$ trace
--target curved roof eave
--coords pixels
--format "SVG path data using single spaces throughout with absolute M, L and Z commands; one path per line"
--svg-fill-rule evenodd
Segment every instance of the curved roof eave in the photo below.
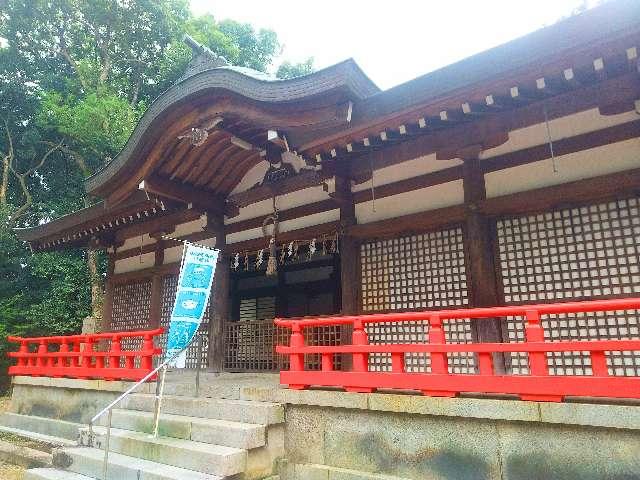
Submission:
M 179 81 L 154 100 L 137 125 L 120 153 L 94 174 L 85 180 L 85 190 L 89 193 L 94 193 L 126 166 L 133 157 L 145 133 L 155 120 L 177 103 L 200 92 L 215 89 L 227 91 L 249 101 L 273 104 L 299 102 L 338 89 L 347 89 L 358 101 L 381 91 L 351 58 L 337 64 L 301 77 L 285 80 L 270 80 L 261 75 L 253 75 L 249 70 L 230 67 L 218 67 L 189 76 Z

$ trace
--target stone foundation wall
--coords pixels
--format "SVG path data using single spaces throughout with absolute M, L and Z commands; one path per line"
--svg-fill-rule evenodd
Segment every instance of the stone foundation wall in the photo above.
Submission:
M 11 398 L 10 411 L 14 413 L 44 417 L 79 423 L 87 423 L 97 413 L 133 384 L 129 382 L 92 380 L 80 380 L 61 378 L 56 379 L 43 377 L 16 377 L 13 381 L 13 392 Z M 147 384 L 141 386 L 137 393 L 150 393 L 152 386 L 155 390 L 155 384 Z
M 462 398 L 451 399 L 389 394 L 351 394 L 339 392 L 297 391 L 282 390 L 269 393 L 245 389 L 244 398 L 278 401 L 286 403 L 285 445 L 289 465 L 317 464 L 383 474 L 418 480 L 605 480 L 625 480 L 640 479 L 640 406 L 626 405 L 600 405 L 580 403 L 541 403 L 505 400 Z M 297 480 L 299 476 L 292 474 L 293 468 L 283 467 L 282 480 Z
M 324 465 L 417 480 L 640 480 L 640 404 L 541 403 L 506 399 L 466 398 L 438 398 L 415 395 L 383 394 L 360 394 L 331 391 L 296 391 L 267 386 L 253 386 L 261 383 L 239 380 L 232 398 L 282 403 L 285 407 L 284 442 L 286 458 L 281 464 L 281 480 L 299 480 L 305 465 Z M 123 382 L 17 377 L 14 381 L 11 412 L 84 423 L 132 384 Z M 213 396 L 228 397 L 226 390 L 216 395 L 215 379 L 207 379 Z M 154 393 L 155 383 L 141 386 L 140 393 Z

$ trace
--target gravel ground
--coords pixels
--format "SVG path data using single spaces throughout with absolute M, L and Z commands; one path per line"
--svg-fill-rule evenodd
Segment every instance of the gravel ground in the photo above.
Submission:
M 0 479 L 5 480 L 22 480 L 25 469 L 21 467 L 7 464 L 0 462 Z

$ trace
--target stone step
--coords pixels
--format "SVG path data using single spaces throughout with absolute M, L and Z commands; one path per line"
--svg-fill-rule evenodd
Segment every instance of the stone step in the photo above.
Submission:
M 14 436 L 26 441 L 35 442 L 41 445 L 38 449 L 48 452 L 57 447 L 69 447 L 77 445 L 77 441 L 73 441 L 68 439 L 39 433 L 27 430 L 10 427 L 0 426 L 0 434 L 7 434 L 11 436 Z
M 226 420 L 191 417 L 180 415 L 166 414 L 162 413 L 160 417 L 159 426 L 159 436 L 177 438 L 243 449 L 251 449 L 260 447 L 265 445 L 265 426 L 261 425 L 235 422 Z M 154 429 L 154 414 L 150 412 L 133 410 L 113 409 L 112 427 L 146 433 L 152 433 Z M 101 419 L 105 427 L 107 420 L 106 416 Z
M 51 454 L 16 443 L 3 440 L 0 440 L 0 461 L 8 464 L 21 466 L 26 468 L 41 467 L 51 465 Z
M 78 435 L 79 428 L 83 426 L 79 424 L 61 420 L 43 417 L 24 415 L 13 413 L 0 414 L 0 426 L 15 428 L 55 437 L 63 438 L 69 440 L 76 440 Z
M 132 457 L 113 452 L 110 452 L 108 461 L 107 480 L 222 480 L 223 477 L 194 471 Z M 54 462 L 69 465 L 66 470 L 95 478 L 102 478 L 104 451 L 94 448 L 78 447 L 65 450 L 56 454 Z
M 231 447 L 166 437 L 153 438 L 150 434 L 112 428 L 110 440 L 110 451 L 133 457 L 204 473 L 222 476 L 234 475 L 243 472 L 247 464 L 247 451 Z M 106 442 L 106 427 L 96 426 L 94 430 L 95 437 L 93 446 L 103 448 Z M 82 445 L 90 445 L 88 429 L 80 429 L 80 440 Z
M 315 464 L 291 464 L 287 466 L 287 472 L 286 480 L 410 480 L 406 478 L 377 473 L 364 472 L 348 469 Z
M 164 396 L 162 403 L 162 413 L 195 417 L 225 420 L 246 423 L 266 425 L 284 423 L 284 410 L 282 405 L 274 403 L 241 400 L 206 398 L 195 398 L 175 396 Z M 148 394 L 133 394 L 123 400 L 121 407 L 125 409 L 152 412 L 155 405 L 155 396 Z
M 24 475 L 23 480 L 95 480 L 95 478 L 86 476 L 63 470 L 60 470 L 52 468 L 39 468 L 35 469 L 27 470 Z

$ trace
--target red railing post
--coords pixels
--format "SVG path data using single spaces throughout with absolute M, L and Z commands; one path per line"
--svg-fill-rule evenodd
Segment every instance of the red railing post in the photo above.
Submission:
M 144 370 L 148 373 L 153 369 L 153 354 L 155 350 L 153 339 L 152 335 L 146 334 L 143 338 L 141 349 L 141 355 L 140 368 Z
M 595 376 L 609 376 L 609 372 L 606 355 L 604 351 L 591 351 L 590 354 L 592 369 L 592 374 Z
M 21 339 L 20 342 L 20 346 L 18 352 L 20 354 L 25 355 L 29 353 L 28 343 L 25 339 Z M 19 356 L 17 362 L 17 366 L 20 367 L 24 367 L 28 365 L 28 358 L 27 358 L 23 356 Z
M 352 341 L 352 345 L 361 345 L 359 346 L 369 345 L 368 337 L 361 319 L 356 319 L 353 324 Z M 365 375 L 368 373 L 369 353 L 354 353 L 352 363 L 352 374 L 356 373 Z M 358 387 L 345 385 L 344 389 L 349 392 L 370 393 L 376 390 L 374 388 L 366 387 Z
M 112 350 L 108 352 L 96 352 L 94 348 L 97 341 L 107 337 L 103 334 L 43 337 L 32 338 L 8 337 L 9 342 L 19 342 L 19 352 L 9 352 L 7 356 L 17 359 L 17 365 L 9 367 L 8 375 L 22 375 L 60 377 L 64 376 L 79 379 L 94 378 L 140 380 L 152 369 L 154 355 L 161 352 L 153 346 L 155 335 L 162 333 L 162 329 L 113 334 Z M 140 351 L 127 352 L 129 367 L 134 366 L 134 359 L 140 357 L 140 368 L 120 368 L 120 360 L 122 356 L 120 339 L 123 335 L 143 340 Z M 104 368 L 108 358 L 111 368 Z M 52 346 L 57 345 L 57 349 Z
M 72 351 L 75 355 L 72 356 L 71 361 L 71 366 L 74 367 L 78 367 L 81 365 L 80 364 L 81 343 L 80 339 L 76 339 L 72 344 L 73 346 Z
M 290 346 L 294 348 L 301 348 L 305 346 L 304 336 L 302 332 L 302 328 L 300 324 L 296 322 L 293 322 L 292 327 L 292 333 L 290 339 Z M 305 370 L 304 365 L 304 354 L 300 353 L 292 353 L 290 356 L 290 371 L 300 372 Z M 288 385 L 290 389 L 300 390 L 308 388 L 309 385 L 301 384 Z
M 525 343 L 544 343 L 544 331 L 541 323 L 540 312 L 535 309 L 528 309 L 526 313 L 525 338 Z M 529 352 L 529 367 L 531 376 L 540 376 L 545 377 L 549 375 L 546 352 Z M 521 394 L 520 397 L 522 400 L 545 401 L 559 402 L 563 400 L 563 396 L 547 394 Z
M 81 367 L 87 369 L 93 368 L 92 362 L 93 346 L 93 338 L 89 334 L 85 340 L 84 345 L 82 349 L 81 356 Z
M 109 357 L 109 368 L 116 369 L 120 368 L 120 355 L 121 351 L 120 336 L 116 334 L 112 337 L 109 353 L 112 353 Z
M 53 342 L 47 342 L 47 350 L 45 353 L 45 361 L 46 369 L 45 373 L 48 374 L 51 368 L 52 369 L 55 365 L 55 357 L 51 354 L 55 353 L 50 351 L 50 346 L 51 346 Z
M 333 354 L 331 353 L 325 353 L 321 354 L 321 369 L 323 372 L 332 371 L 334 370 Z
M 446 344 L 446 339 L 444 330 L 442 324 L 442 317 L 438 314 L 431 314 L 429 317 L 429 344 L 433 345 Z M 446 352 L 432 352 L 430 355 L 431 375 L 450 375 L 448 369 L 448 360 Z M 458 392 L 443 390 L 432 390 L 422 390 L 422 394 L 430 396 L 455 397 Z
M 98 350 L 95 354 L 95 368 L 101 370 L 105 368 L 105 359 L 103 350 L 100 339 L 97 336 L 95 344 L 98 345 L 97 350 Z
M 40 376 L 44 373 L 44 369 L 46 365 L 46 358 L 45 356 L 47 352 L 47 345 L 45 339 L 40 339 L 38 346 L 37 351 L 35 362 L 36 372 L 36 376 Z
M 392 373 L 405 373 L 405 362 L 404 353 L 400 352 L 391 352 L 392 368 Z

